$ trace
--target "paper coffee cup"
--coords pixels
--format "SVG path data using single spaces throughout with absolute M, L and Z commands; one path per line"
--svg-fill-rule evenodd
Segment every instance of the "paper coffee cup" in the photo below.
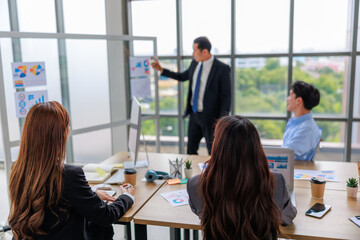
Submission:
M 125 179 L 125 183 L 129 183 L 133 186 L 137 185 L 136 184 L 136 170 L 131 168 L 127 169 L 125 169 L 124 173 Z
M 312 196 L 313 198 L 317 198 L 322 199 L 324 195 L 324 193 L 326 182 L 324 179 L 320 178 L 313 177 L 310 181 L 311 185 L 311 190 Z

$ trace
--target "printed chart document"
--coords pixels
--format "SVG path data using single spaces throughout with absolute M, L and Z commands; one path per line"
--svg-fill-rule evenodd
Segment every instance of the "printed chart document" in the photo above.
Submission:
M 151 88 L 150 79 L 148 78 L 135 78 L 131 79 L 131 96 L 134 96 L 138 98 L 142 98 L 151 97 Z
M 37 86 L 46 86 L 45 62 L 15 62 L 11 64 L 13 79 L 14 86 L 15 88 L 19 88 Z
M 321 171 L 317 170 L 311 170 L 295 169 L 294 172 L 294 179 L 299 180 L 309 180 L 313 177 L 319 177 L 325 179 L 325 181 L 330 182 L 339 182 L 339 180 L 336 175 L 335 172 L 336 171 L 330 170 Z
M 186 190 L 181 190 L 179 191 L 175 191 L 163 193 L 160 195 L 163 197 L 174 207 L 185 205 L 189 204 L 188 203 L 189 196 Z
M 148 57 L 130 57 L 130 76 L 131 78 L 138 77 L 148 77 L 150 74 L 150 62 Z
M 40 90 L 42 91 L 38 91 L 18 92 L 14 92 L 15 96 L 16 114 L 17 118 L 22 118 L 26 117 L 27 114 L 31 107 L 36 104 L 41 102 L 45 102 L 48 101 L 48 97 L 47 90 Z

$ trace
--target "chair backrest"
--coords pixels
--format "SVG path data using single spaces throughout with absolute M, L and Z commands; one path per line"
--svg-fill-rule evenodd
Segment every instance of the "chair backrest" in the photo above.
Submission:
M 322 141 L 321 137 L 319 141 L 317 144 L 314 153 L 313 151 L 313 156 L 312 156 L 310 161 L 314 161 L 315 160 L 315 156 L 316 154 L 320 149 L 320 142 Z

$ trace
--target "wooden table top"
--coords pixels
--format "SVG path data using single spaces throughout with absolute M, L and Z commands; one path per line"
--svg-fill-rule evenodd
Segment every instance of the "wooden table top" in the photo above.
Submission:
M 326 182 L 326 189 L 333 190 L 342 190 L 346 191 L 346 180 L 351 177 L 357 178 L 358 176 L 357 164 L 353 162 L 342 162 L 320 161 L 311 162 L 305 161 L 295 161 L 295 169 L 318 170 L 334 170 L 336 175 L 340 182 Z M 200 170 L 197 163 L 204 162 L 210 158 L 210 156 L 197 156 L 193 155 L 188 157 L 193 163 L 193 167 L 194 175 L 199 174 Z M 307 180 L 294 180 L 294 188 L 310 188 L 310 182 Z
M 299 239 L 356 239 L 360 239 L 360 228 L 347 219 L 356 215 L 360 215 L 360 203 L 359 199 L 347 198 L 346 191 L 326 190 L 323 200 L 316 200 L 311 197 L 310 189 L 306 188 L 300 188 L 295 190 L 297 208 L 298 212 L 293 225 L 281 227 L 281 232 L 286 234 L 292 238 Z M 135 224 L 153 225 L 180 228 L 200 230 L 201 228 L 199 218 L 193 213 L 188 205 L 173 207 L 159 194 L 171 191 L 186 189 L 186 185 L 170 185 L 164 184 L 160 189 L 134 217 Z M 320 202 L 332 206 L 332 209 L 321 219 L 306 216 L 305 213 L 315 202 Z
M 296 239 L 356 239 L 360 239 L 360 228 L 353 223 L 348 218 L 360 215 L 360 199 L 348 198 L 346 191 L 330 190 L 325 190 L 324 199 L 320 200 L 311 198 L 311 189 L 307 188 L 295 188 L 296 206 L 298 212 L 296 217 L 294 220 L 294 224 L 286 227 L 281 227 L 282 232 Z M 312 217 L 306 216 L 305 213 L 311 206 L 318 202 L 333 206 L 331 210 L 320 219 Z
M 346 187 L 342 187 L 343 181 L 348 177 L 347 173 L 357 173 L 356 163 L 328 162 L 305 163 L 296 163 L 296 168 L 323 170 L 335 170 L 337 175 L 341 183 L 327 184 L 323 201 L 311 198 L 311 193 L 310 186 L 306 184 L 307 181 L 296 180 L 295 185 L 296 205 L 298 212 L 293 225 L 285 227 L 281 227 L 281 231 L 286 234 L 297 239 L 360 239 L 360 228 L 347 219 L 360 214 L 360 199 L 355 199 L 347 198 L 346 193 Z M 200 230 L 200 219 L 193 213 L 188 205 L 176 207 L 172 207 L 160 194 L 166 192 L 186 189 L 186 184 L 178 185 L 169 185 L 165 183 L 138 212 L 133 219 L 136 224 L 153 225 Z M 322 202 L 326 204 L 332 205 L 332 209 L 321 219 L 305 216 L 305 213 L 315 202 Z M 201 173 L 197 163 L 206 161 L 210 156 L 189 156 L 193 163 L 194 175 Z
M 326 189 L 337 190 L 342 190 L 346 191 L 346 180 L 351 177 L 358 178 L 357 164 L 353 162 L 342 162 L 320 161 L 311 162 L 299 161 L 295 161 L 295 169 L 318 170 L 334 170 L 336 175 L 340 182 L 326 182 Z M 295 180 L 294 183 L 295 188 L 310 188 L 310 184 L 309 181 L 303 180 Z
M 168 159 L 174 160 L 176 157 L 185 159 L 189 155 L 173 154 L 169 154 L 149 153 L 149 166 L 145 168 L 136 168 L 137 172 L 137 180 L 135 188 L 135 201 L 133 205 L 119 221 L 124 222 L 128 222 L 132 220 L 134 216 L 143 206 L 159 189 L 163 185 L 165 181 L 163 180 L 157 180 L 152 183 L 147 182 L 143 181 L 145 174 L 148 169 L 152 169 L 169 172 L 169 168 Z M 118 153 L 102 162 L 104 163 L 111 164 L 120 163 L 128 160 L 123 153 Z M 112 187 L 117 193 L 116 198 L 121 192 L 120 187 L 116 185 L 112 185 Z M 139 153 L 139 159 L 145 159 L 145 153 Z M 164 164 L 165 161 L 168 164 Z

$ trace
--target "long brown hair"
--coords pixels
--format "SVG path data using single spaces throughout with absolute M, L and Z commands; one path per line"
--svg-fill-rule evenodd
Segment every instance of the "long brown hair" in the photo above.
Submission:
M 228 116 L 220 119 L 217 123 L 215 129 L 211 158 L 206 162 L 207 166 L 204 172 L 201 176 L 200 183 L 204 205 L 201 222 L 204 239 L 222 239 L 226 240 L 235 239 L 240 239 L 244 240 L 249 239 L 276 239 L 279 232 L 279 226 L 281 219 L 281 214 L 278 208 L 273 201 L 273 177 L 269 169 L 267 159 L 263 150 L 258 133 L 254 125 L 248 120 L 240 116 Z
M 69 132 L 69 115 L 65 108 L 58 102 L 52 101 L 53 102 L 39 103 L 31 107 L 26 117 L 22 135 L 18 159 L 14 164 L 10 175 L 9 190 L 11 204 L 10 208 L 9 223 L 12 229 L 15 239 L 32 239 L 34 235 L 45 234 L 41 228 L 44 218 L 46 208 L 49 208 L 52 212 L 51 205 L 58 203 L 61 196 L 63 164 L 65 157 L 66 143 Z

